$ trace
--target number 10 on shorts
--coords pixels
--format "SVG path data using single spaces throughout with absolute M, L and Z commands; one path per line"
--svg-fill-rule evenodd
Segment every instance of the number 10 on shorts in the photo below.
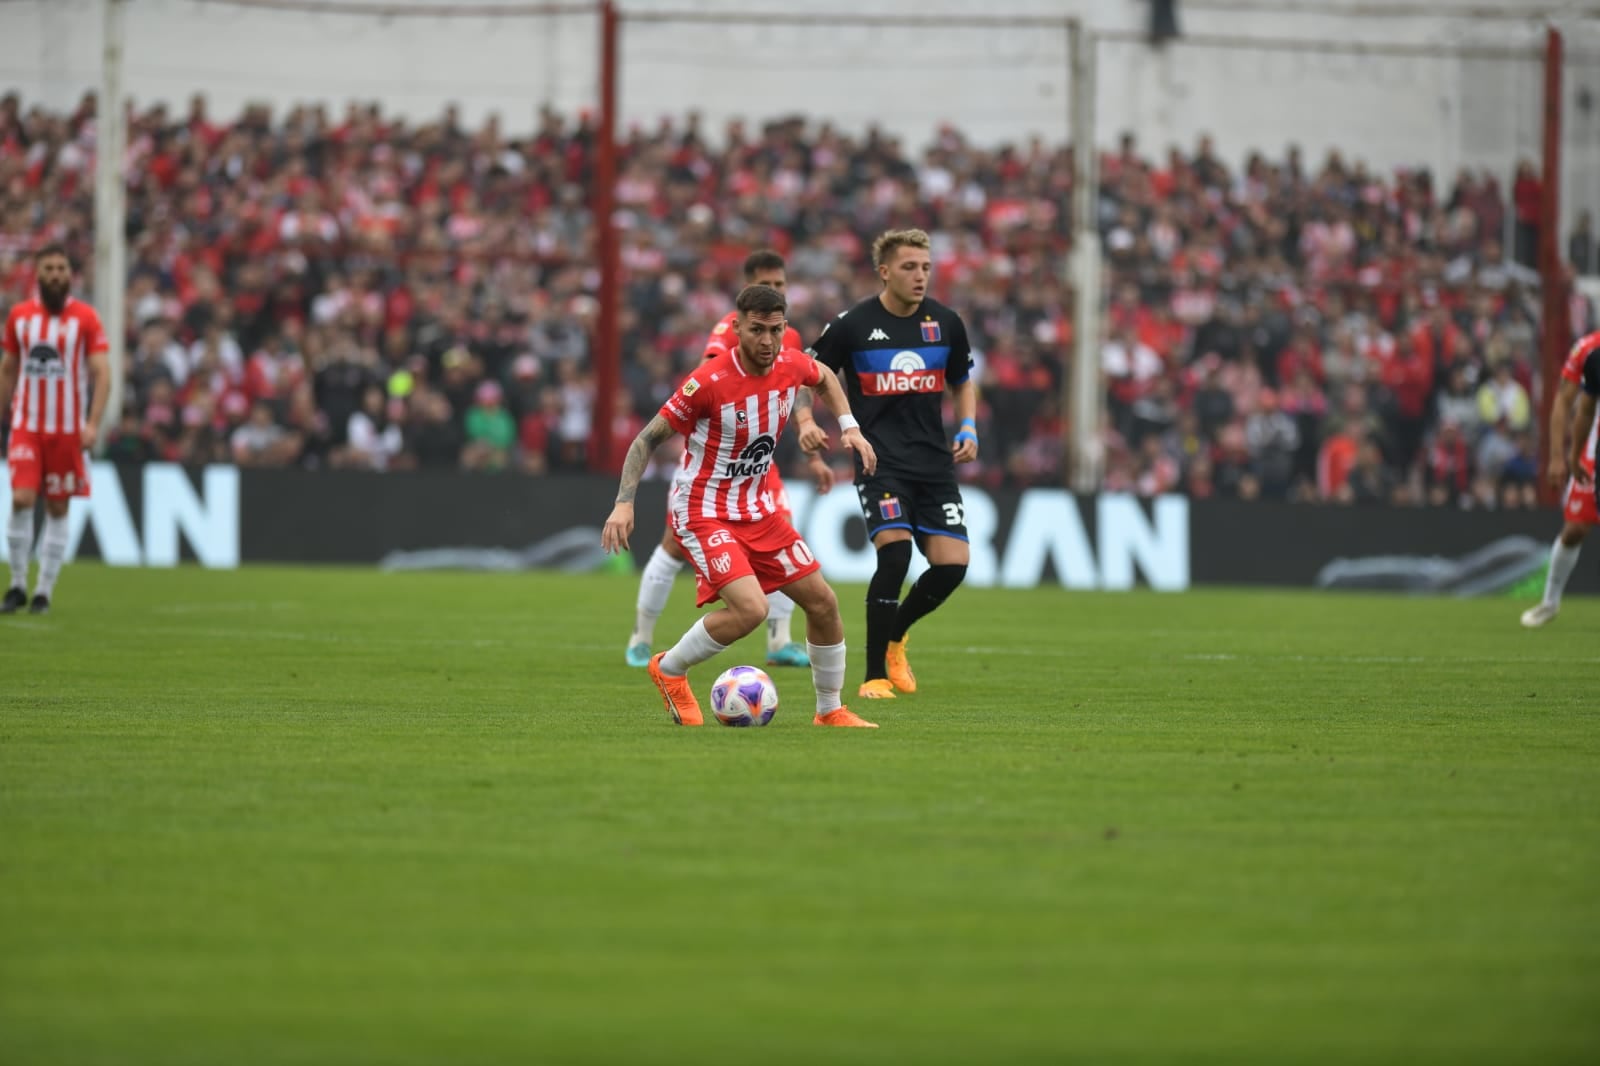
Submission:
M 813 555 L 803 540 L 798 539 L 789 546 L 778 550 L 775 554 L 776 559 L 782 567 L 785 575 L 792 577 L 796 575 L 803 569 L 813 564 L 815 560 Z

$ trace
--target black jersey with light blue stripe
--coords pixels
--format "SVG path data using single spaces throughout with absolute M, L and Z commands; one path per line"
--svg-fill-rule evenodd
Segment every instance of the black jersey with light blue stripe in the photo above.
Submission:
M 948 475 L 954 468 L 950 435 L 943 424 L 942 405 L 946 385 L 967 382 L 971 369 L 970 348 L 964 323 L 954 311 L 926 297 L 911 316 L 892 315 L 875 295 L 846 310 L 828 325 L 809 350 L 816 359 L 838 373 L 863 432 L 877 454 L 879 471 L 917 478 Z

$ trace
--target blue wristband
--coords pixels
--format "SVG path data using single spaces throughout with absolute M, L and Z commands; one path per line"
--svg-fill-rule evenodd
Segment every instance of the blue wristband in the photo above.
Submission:
M 960 425 L 960 429 L 953 439 L 958 444 L 964 441 L 969 441 L 976 445 L 979 441 L 975 431 L 975 423 L 973 419 L 964 419 Z

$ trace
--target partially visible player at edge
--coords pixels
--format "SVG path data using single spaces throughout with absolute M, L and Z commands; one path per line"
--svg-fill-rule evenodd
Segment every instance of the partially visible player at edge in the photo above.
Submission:
M 813 387 L 840 422 L 843 440 L 869 472 L 877 467 L 873 449 L 861 434 L 841 385 L 831 372 L 798 350 L 783 350 L 787 305 L 782 293 L 757 284 L 743 289 L 736 300 L 738 346 L 732 353 L 712 358 L 687 378 L 633 441 L 626 455 L 616 504 L 602 529 L 602 546 L 608 553 L 624 550 L 634 526 L 634 495 L 652 452 L 674 432 L 688 439 L 671 497 L 670 527 L 695 568 L 699 606 L 720 598 L 723 606 L 702 616 L 670 650 L 652 656 L 647 669 L 673 719 L 683 726 L 699 726 L 704 719 L 687 677 L 690 667 L 710 659 L 761 625 L 768 613 L 764 594 L 782 587 L 806 615 L 809 658 L 816 695 L 815 725 L 876 728 L 841 705 L 847 651 L 837 600 L 807 545 L 782 514 L 765 481 L 774 450 L 800 390 Z
M 970 349 L 965 325 L 958 314 L 927 295 L 931 274 L 930 240 L 922 229 L 886 231 L 873 242 L 873 263 L 883 286 L 882 292 L 847 309 L 826 327 L 811 351 L 820 362 L 840 373 L 868 440 L 881 458 L 877 472 L 857 466 L 856 486 L 868 533 L 877 551 L 877 565 L 866 595 L 866 674 L 858 695 L 878 700 L 917 690 L 906 652 L 909 627 L 941 605 L 963 581 L 969 561 L 969 546 L 954 466 L 977 458 L 976 387 L 970 380 Z M 930 564 L 902 601 L 899 596 L 910 566 L 912 538 Z M 951 442 L 943 425 L 942 400 L 946 387 L 952 392 L 959 429 Z
M 626 647 L 625 660 L 630 667 L 645 667 L 651 658 L 655 624 L 664 611 L 676 576 L 687 559 L 668 528 L 643 569 L 636 607 L 636 621 Z M 791 625 L 794 603 L 780 590 L 768 595 L 767 666 L 810 666 L 804 647 L 792 639 Z M 786 263 L 779 253 L 764 249 L 749 254 L 742 267 L 745 283 L 765 285 L 781 293 L 786 291 Z M 703 359 L 729 354 L 737 347 L 737 310 L 723 318 L 712 330 L 704 350 Z M 809 392 L 801 391 L 792 414 L 804 447 L 823 432 L 814 423 Z M 825 493 L 833 487 L 834 473 L 813 449 L 806 452 L 819 493 Z M 768 473 L 768 490 L 774 494 L 786 519 L 792 520 L 788 498 L 776 465 Z M 782 348 L 802 349 L 800 335 L 788 326 Z
M 1540 603 L 1522 613 L 1521 624 L 1532 629 L 1547 624 L 1558 615 L 1566 582 L 1575 568 L 1584 541 L 1590 529 L 1600 521 L 1597 511 L 1594 479 L 1595 465 L 1596 426 L 1591 403 L 1585 416 L 1581 402 L 1578 419 L 1571 420 L 1574 401 L 1587 388 L 1586 365 L 1600 350 L 1600 330 L 1582 337 L 1571 350 L 1562 368 L 1558 393 L 1552 407 L 1548 428 L 1549 456 L 1546 475 L 1553 488 L 1566 485 L 1563 507 L 1565 522 L 1551 550 L 1544 593 Z M 1570 450 L 1566 439 L 1570 429 L 1572 439 Z
M 70 297 L 73 269 L 64 248 L 50 244 L 35 255 L 37 296 L 13 307 L 6 321 L 0 365 L 0 411 L 11 409 L 11 433 L 7 458 L 11 477 L 12 507 L 7 529 L 11 581 L 0 606 L 0 613 L 11 614 L 26 604 L 32 614 L 48 612 L 67 550 L 69 499 L 90 494 L 84 451 L 93 447 L 109 393 L 108 342 L 94 308 Z M 39 541 L 39 569 L 31 603 L 26 594 L 27 571 L 34 538 L 34 509 L 42 487 L 46 513 Z M 92 400 L 85 418 L 86 366 L 92 377 Z

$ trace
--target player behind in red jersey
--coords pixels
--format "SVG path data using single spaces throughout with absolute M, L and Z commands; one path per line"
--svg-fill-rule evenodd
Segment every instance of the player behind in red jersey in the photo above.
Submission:
M 625 459 L 617 501 L 602 530 L 602 546 L 608 553 L 625 550 L 634 525 L 634 496 L 652 452 L 675 432 L 688 441 L 671 498 L 670 527 L 695 570 L 699 606 L 720 598 L 723 606 L 702 616 L 670 650 L 652 656 L 647 668 L 674 720 L 683 725 L 702 725 L 703 717 L 686 675 L 691 666 L 710 659 L 755 629 L 767 618 L 765 594 L 782 587 L 807 616 L 808 650 L 816 696 L 815 725 L 875 728 L 840 704 L 847 656 L 838 601 L 806 544 L 783 515 L 765 479 L 777 444 L 800 390 L 813 387 L 840 422 L 843 443 L 857 452 L 866 470 L 876 469 L 876 457 L 850 413 L 848 398 L 833 373 L 797 349 L 783 349 L 787 304 L 781 292 L 754 284 L 742 290 L 736 302 L 738 347 L 731 353 L 711 359 L 690 375 L 632 442 Z
M 665 609 L 675 579 L 686 560 L 669 527 L 648 560 L 641 575 L 635 625 L 626 645 L 625 659 L 629 666 L 645 667 L 651 658 L 655 624 Z M 805 649 L 791 637 L 791 619 L 795 604 L 783 593 L 774 591 L 768 598 L 767 666 L 809 666 Z M 794 417 L 819 493 L 826 493 L 833 486 L 834 476 L 830 467 L 814 452 L 823 434 L 812 418 L 810 393 L 802 391 L 797 397 Z M 765 285 L 782 293 L 786 290 L 786 265 L 781 255 L 768 249 L 751 253 L 742 265 L 745 283 Z M 729 313 L 711 332 L 704 351 L 705 360 L 732 353 L 737 347 L 737 311 Z M 768 469 L 768 491 L 772 492 L 786 518 L 792 520 L 788 498 L 776 465 Z M 800 349 L 802 345 L 798 332 L 788 326 L 783 341 L 783 349 Z
M 1593 417 L 1572 421 L 1574 402 L 1583 388 L 1585 362 L 1600 351 L 1600 330 L 1582 337 L 1571 350 L 1561 372 L 1559 390 L 1552 407 L 1548 429 L 1549 457 L 1546 475 L 1554 488 L 1566 484 L 1563 506 L 1565 522 L 1551 550 L 1544 593 L 1540 603 L 1522 613 L 1521 625 L 1537 629 L 1553 620 L 1559 613 L 1563 591 L 1578 560 L 1582 544 L 1591 528 L 1599 522 L 1594 485 L 1596 428 Z M 1572 449 L 1566 444 L 1569 430 L 1572 436 Z M 1581 454 L 1581 460 L 1569 460 L 1569 456 Z
M 47 613 L 67 548 L 69 499 L 90 494 L 85 451 L 94 445 L 110 388 L 108 342 L 94 308 L 71 297 L 72 265 L 64 249 L 52 244 L 35 254 L 38 296 L 15 306 L 7 318 L 0 361 L 0 412 L 11 406 L 8 456 L 13 503 L 7 531 L 11 581 L 0 607 L 0 613 L 13 613 L 26 604 L 33 614 Z M 34 537 L 34 508 L 42 488 L 47 511 L 39 541 L 39 569 L 31 604 L 26 595 L 27 568 Z M 92 374 L 92 401 L 86 418 L 84 409 L 89 383 L 85 370 Z

